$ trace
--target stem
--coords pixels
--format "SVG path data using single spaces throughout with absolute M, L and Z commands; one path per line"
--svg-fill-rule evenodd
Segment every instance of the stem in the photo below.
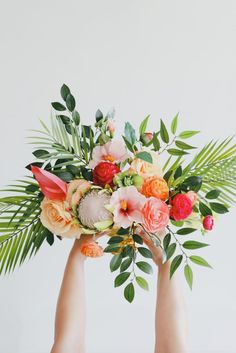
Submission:
M 174 233 L 168 225 L 167 227 L 166 227 L 171 234 L 171 236 L 172 234 L 174 238 L 180 249 L 182 253 L 185 258 L 185 261 L 187 265 L 188 263 L 188 256 L 184 250 L 183 249 L 182 245 L 178 239 L 175 232 Z
M 175 141 L 177 137 L 178 136 L 174 136 L 174 137 L 171 142 L 166 145 L 162 150 L 163 151 L 159 151 L 159 154 L 161 154 L 165 151 L 166 151 L 168 147 L 172 146 L 172 145 Z

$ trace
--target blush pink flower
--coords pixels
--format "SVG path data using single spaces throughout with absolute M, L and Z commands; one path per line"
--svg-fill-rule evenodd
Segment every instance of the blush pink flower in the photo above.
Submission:
M 152 233 L 155 233 L 159 231 L 167 226 L 169 222 L 169 209 L 166 203 L 165 203 L 159 199 L 154 197 L 150 197 L 146 202 L 142 210 L 143 216 L 143 224 L 146 230 Z
M 100 146 L 96 146 L 93 151 L 92 158 L 92 159 L 89 164 L 89 167 L 93 169 L 94 168 L 101 162 L 110 162 L 116 164 L 117 164 L 124 161 L 129 158 L 129 154 L 127 152 L 126 148 L 122 142 L 118 141 L 110 141 L 105 144 Z
M 141 223 L 143 218 L 141 211 L 145 202 L 146 198 L 140 194 L 135 186 L 130 186 L 126 187 L 120 188 L 112 194 L 110 202 L 111 207 L 113 207 L 114 220 L 115 226 L 126 228 L 132 225 L 133 222 Z
M 186 195 L 190 200 L 192 202 L 192 206 L 194 206 L 196 203 L 198 199 L 198 197 L 197 193 L 196 193 L 193 191 L 188 191 Z

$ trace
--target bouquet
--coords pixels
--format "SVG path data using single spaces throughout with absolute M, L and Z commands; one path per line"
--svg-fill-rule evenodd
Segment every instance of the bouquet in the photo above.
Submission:
M 217 214 L 225 214 L 235 201 L 236 191 L 236 146 L 229 137 L 221 141 L 211 141 L 196 153 L 190 161 L 186 162 L 188 155 L 197 148 L 185 141 L 200 131 L 178 131 L 178 113 L 172 120 L 169 131 L 162 119 L 158 131 L 150 132 L 148 128 L 149 115 L 142 121 L 137 132 L 129 122 L 125 123 L 124 134 L 120 140 L 115 137 L 114 109 L 105 115 L 98 109 L 94 126 L 82 125 L 76 102 L 69 88 L 64 84 L 61 88 L 62 103 L 53 101 L 50 128 L 41 120 L 42 130 L 32 130 L 33 136 L 28 137 L 35 148 L 33 152 L 34 160 L 26 167 L 32 174 L 18 180 L 2 191 L 9 194 L 0 199 L 0 273 L 8 273 L 37 253 L 45 241 L 51 246 L 56 239 L 69 238 L 78 238 L 82 235 L 88 235 L 107 234 L 108 243 L 104 249 L 95 241 L 87 243 L 81 247 L 81 252 L 87 257 L 98 257 L 106 253 L 111 253 L 110 270 L 117 273 L 114 282 L 115 288 L 124 285 L 124 297 L 131 303 L 135 295 L 135 284 L 146 290 L 149 284 L 142 274 L 152 274 L 152 268 L 148 260 L 153 256 L 143 241 L 144 235 L 162 250 L 163 262 L 171 260 L 170 279 L 181 266 L 188 284 L 192 289 L 193 279 L 192 265 L 211 267 L 209 263 L 196 252 L 200 249 L 209 245 L 205 241 L 207 232 L 213 229 Z M 199 232 L 204 236 L 204 242 L 196 237 Z

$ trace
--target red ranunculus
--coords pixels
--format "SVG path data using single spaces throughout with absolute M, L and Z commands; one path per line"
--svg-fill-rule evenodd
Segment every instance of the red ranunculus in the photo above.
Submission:
M 189 217 L 192 212 L 192 203 L 188 196 L 184 194 L 177 194 L 171 201 L 172 207 L 170 211 L 170 216 L 176 221 L 180 221 L 184 220 L 188 217 Z
M 93 172 L 93 181 L 95 184 L 100 186 L 103 187 L 107 184 L 111 186 L 113 186 L 113 178 L 116 174 L 120 172 L 120 168 L 116 165 L 112 163 L 108 162 L 100 162 L 95 168 Z

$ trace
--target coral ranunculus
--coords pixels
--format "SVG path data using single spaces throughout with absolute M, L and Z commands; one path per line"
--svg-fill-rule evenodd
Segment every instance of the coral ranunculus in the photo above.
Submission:
M 133 222 L 142 223 L 142 214 L 141 210 L 145 202 L 146 198 L 141 194 L 140 194 L 135 186 L 129 186 L 127 187 L 120 188 L 112 194 L 110 202 L 111 207 L 113 207 L 114 220 L 115 226 L 126 228 L 132 225 Z
M 43 225 L 54 234 L 69 238 L 74 238 L 80 235 L 80 229 L 78 224 L 73 224 L 73 218 L 70 212 L 67 211 L 65 203 L 64 201 L 50 200 L 45 197 L 41 204 L 41 208 L 42 210 L 40 218 Z
M 32 165 L 31 170 L 39 184 L 41 190 L 46 197 L 51 200 L 61 200 L 61 201 L 66 199 L 67 189 L 67 185 L 65 182 L 55 175 L 41 168 Z
M 91 243 L 86 243 L 83 245 L 82 246 L 80 250 L 83 255 L 85 256 L 94 258 L 103 256 L 104 252 L 103 253 L 103 248 L 96 243 L 94 242 L 89 242 Z
M 80 203 L 79 202 L 86 192 L 90 190 L 91 186 L 91 185 L 87 180 L 83 179 L 77 179 L 79 180 L 74 180 L 69 183 L 68 188 L 66 201 L 68 202 L 70 207 L 73 208 L 73 207 L 78 205 Z
M 172 203 L 172 207 L 170 211 L 170 216 L 176 221 L 180 221 L 184 220 L 190 216 L 192 212 L 192 202 L 189 197 L 185 194 L 177 194 L 173 199 L 171 203 Z
M 154 176 L 146 179 L 145 180 L 142 186 L 141 193 L 147 197 L 151 197 L 152 196 L 160 199 L 164 201 L 168 198 L 169 194 L 169 190 L 168 186 L 166 182 L 163 178 L 159 178 L 159 177 Z
M 100 186 L 103 187 L 107 184 L 108 185 L 113 186 L 113 178 L 116 174 L 120 172 L 120 168 L 116 165 L 109 162 L 102 162 L 98 164 L 93 171 L 93 181 L 95 184 Z
M 154 197 L 150 197 L 146 202 L 142 210 L 143 218 L 143 224 L 146 230 L 152 233 L 156 233 L 164 228 L 168 225 L 169 221 L 169 209 L 166 203 L 159 199 Z

